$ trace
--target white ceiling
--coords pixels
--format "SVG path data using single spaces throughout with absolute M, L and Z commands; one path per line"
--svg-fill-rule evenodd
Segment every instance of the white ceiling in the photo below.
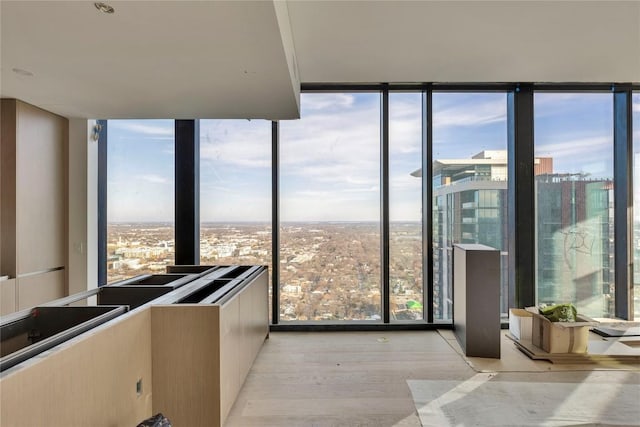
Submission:
M 305 82 L 431 82 L 609 82 L 640 81 L 640 2 L 583 1 L 326 1 L 295 1 L 288 4 L 301 78 Z
M 19 98 L 48 110 L 70 117 L 113 118 L 290 118 L 298 116 L 297 89 L 289 70 L 283 37 L 274 3 L 270 1 L 244 1 L 230 2 L 208 1 L 110 1 L 116 12 L 110 15 L 99 12 L 92 1 L 1 1 L 1 96 Z M 33 72 L 33 77 L 25 77 L 12 72 L 13 67 Z
M 109 118 L 252 118 L 285 119 L 299 116 L 299 82 L 331 82 L 354 83 L 393 82 L 640 82 L 640 1 L 326 1 L 279 0 L 235 1 L 108 1 L 116 10 L 112 16 L 98 12 L 91 1 L 4 1 L 0 1 L 1 96 L 17 98 L 68 117 Z M 29 70 L 34 76 L 23 76 L 11 71 L 15 68 Z

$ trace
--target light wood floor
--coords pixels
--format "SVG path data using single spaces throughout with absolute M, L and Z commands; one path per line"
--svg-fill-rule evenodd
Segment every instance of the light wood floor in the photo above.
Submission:
M 272 333 L 262 349 L 228 418 L 226 427 L 267 426 L 421 426 L 406 380 L 428 379 L 466 380 L 476 373 L 454 349 L 449 342 L 435 331 L 395 331 L 391 332 L 322 332 L 296 333 L 288 332 Z
M 556 365 L 545 361 L 533 361 L 520 352 L 502 331 L 501 359 L 464 357 L 452 331 L 396 331 L 392 332 L 349 332 L 271 333 L 254 364 L 227 420 L 226 427 L 276 426 L 280 427 L 315 426 L 373 427 L 377 426 L 415 427 L 421 425 L 407 381 L 415 385 L 422 380 L 464 382 L 489 371 L 493 381 L 543 383 L 543 388 L 558 382 L 573 384 L 579 389 L 598 384 L 593 402 L 582 403 L 576 410 L 588 419 L 590 410 L 594 419 L 601 419 L 602 404 L 608 401 L 601 396 L 610 396 L 609 402 L 620 402 L 626 409 L 628 419 L 640 420 L 640 407 L 631 403 L 640 398 L 640 366 L 619 364 Z M 509 408 L 501 408 L 499 412 L 506 416 Z M 638 425 L 618 421 L 615 425 Z M 621 387 L 631 387 L 620 395 Z M 626 412 L 617 406 L 614 412 Z M 473 425 L 473 411 L 468 425 Z M 427 423 L 439 427 L 444 425 Z

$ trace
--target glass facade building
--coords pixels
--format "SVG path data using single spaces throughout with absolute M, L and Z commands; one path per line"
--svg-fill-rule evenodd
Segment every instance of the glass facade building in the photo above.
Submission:
M 614 239 L 614 192 L 613 95 L 601 93 L 537 93 L 534 101 L 535 145 L 536 155 L 544 157 L 535 174 L 536 238 L 536 262 L 537 302 L 550 304 L 570 302 L 576 305 L 581 313 L 593 317 L 613 317 L 615 313 L 614 264 L 615 260 Z
M 507 257 L 508 238 L 507 221 L 507 151 L 484 151 L 468 159 L 435 160 L 432 168 L 434 191 L 433 216 L 434 236 L 433 240 L 434 292 L 434 316 L 438 319 L 448 320 L 452 319 L 453 287 L 453 244 L 458 243 L 466 244 L 470 243 L 485 245 L 501 251 L 501 266 L 504 271 L 508 266 Z M 508 275 L 503 271 L 501 275 L 501 312 L 505 314 L 508 310 Z

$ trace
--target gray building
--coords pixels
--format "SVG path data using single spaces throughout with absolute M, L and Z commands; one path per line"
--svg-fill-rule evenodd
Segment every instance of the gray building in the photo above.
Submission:
M 452 245 L 456 243 L 475 243 L 487 245 L 501 251 L 501 312 L 506 313 L 508 308 L 507 295 L 508 286 L 507 261 L 507 150 L 481 151 L 470 159 L 440 159 L 433 162 L 432 176 L 433 182 L 433 267 L 435 319 L 450 319 L 452 314 Z

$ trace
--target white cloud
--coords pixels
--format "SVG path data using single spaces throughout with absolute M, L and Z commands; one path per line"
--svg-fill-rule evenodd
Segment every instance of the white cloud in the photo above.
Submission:
M 409 190 L 415 191 L 419 196 L 421 188 L 421 179 L 410 175 L 410 172 L 390 176 L 390 186 L 391 190 L 396 191 L 402 191 Z M 419 166 L 415 169 L 411 170 L 411 172 L 419 168 Z
M 323 190 L 308 190 L 304 190 L 296 191 L 291 193 L 295 193 L 298 196 L 308 197 L 319 198 L 330 197 L 334 194 L 333 191 Z
M 233 193 L 234 189 L 230 186 L 205 184 L 201 183 L 200 190 L 202 196 L 210 195 L 216 197 L 214 196 L 219 196 L 219 192 L 229 193 Z M 234 187 L 238 187 L 235 184 Z
M 350 185 L 360 191 L 360 187 L 369 188 L 379 185 L 380 136 L 379 131 L 379 104 L 373 102 L 365 108 L 352 109 L 338 114 L 319 111 L 309 115 L 304 120 L 281 122 L 280 165 L 283 179 L 302 180 L 315 187 L 331 184 Z M 210 170 L 222 183 L 223 179 L 216 171 L 222 165 L 243 168 L 271 168 L 270 123 L 265 121 L 265 126 L 251 125 L 242 120 L 228 121 L 201 121 L 201 168 L 207 168 L 207 162 L 216 162 Z M 418 164 L 421 150 L 421 104 L 394 103 L 390 148 L 392 155 L 399 154 L 415 153 Z M 305 104 L 316 101 L 315 108 L 338 98 L 340 105 L 349 106 L 354 102 L 352 94 L 329 94 L 306 97 Z
M 109 181 L 108 185 L 107 204 L 107 217 L 109 222 L 161 221 L 173 221 L 174 217 L 174 207 L 173 203 L 174 195 L 173 189 L 163 189 L 163 191 L 158 191 L 157 185 L 146 181 L 132 183 L 130 179 L 128 182 L 113 181 Z
M 317 110 L 329 109 L 333 112 L 337 109 L 350 107 L 355 103 L 355 98 L 353 94 L 339 93 L 315 93 L 317 94 L 302 95 L 301 105 L 304 110 L 316 111 Z
M 558 138 L 557 140 L 546 143 L 536 144 L 535 156 L 540 157 L 553 157 L 553 172 L 562 173 L 574 173 L 581 172 L 591 174 L 593 178 L 603 178 L 612 177 L 613 161 L 613 143 L 610 136 L 594 136 L 585 138 L 566 139 Z
M 223 203 L 219 198 L 207 197 L 202 198 L 200 202 L 200 211 L 201 221 L 205 222 L 210 221 L 262 221 L 269 222 L 271 217 L 271 199 L 269 193 L 260 195 L 252 195 L 250 198 L 245 195 L 236 193 L 225 193 Z
M 270 122 L 264 121 L 249 122 L 242 120 L 201 120 L 200 155 L 202 161 L 251 168 L 271 168 L 271 131 Z
M 611 151 L 613 144 L 611 137 L 605 136 L 593 136 L 595 137 L 590 137 L 558 141 L 546 143 L 536 143 L 536 156 L 549 156 L 554 158 L 570 155 L 575 157 L 576 156 L 584 154 L 585 152 L 600 151 L 606 150 Z
M 121 130 L 127 132 L 160 138 L 174 138 L 174 126 L 168 126 L 163 122 L 151 120 L 146 120 L 143 122 L 135 120 L 109 120 L 109 127 L 117 127 Z
M 562 103 L 578 101 L 584 99 L 585 94 L 588 96 L 593 94 L 582 93 L 578 92 L 570 93 L 572 92 L 536 92 L 534 98 L 535 103 L 535 107 L 550 106 L 556 106 Z
M 319 162 L 334 162 L 339 161 L 352 163 L 354 159 L 378 159 L 380 142 L 379 108 L 370 108 L 337 115 L 316 114 L 299 121 L 285 122 L 281 123 L 281 140 L 280 144 L 281 162 L 284 166 L 291 164 L 311 164 Z
M 379 221 L 379 197 L 372 197 L 354 202 L 354 195 L 344 195 L 337 193 L 331 193 L 330 197 L 299 197 L 296 195 L 282 195 L 280 204 L 281 206 L 281 220 L 285 222 L 290 221 Z
M 319 185 L 324 186 L 330 185 L 369 186 L 376 185 L 379 180 L 379 163 L 371 162 L 355 161 L 351 163 L 345 162 L 336 162 L 334 163 L 325 161 L 317 164 L 291 165 L 285 168 L 281 168 L 281 175 L 283 180 L 300 180 L 311 186 Z
M 328 220 L 361 221 L 379 221 L 380 184 L 380 111 L 378 102 L 370 102 L 353 109 L 336 112 L 317 111 L 304 117 L 302 121 L 281 122 L 280 161 L 281 181 L 283 185 L 281 192 L 281 213 L 283 220 L 321 221 Z M 391 160 L 395 162 L 394 170 L 400 167 L 397 162 L 407 163 L 413 157 L 418 168 L 421 162 L 421 103 L 395 99 L 391 99 L 390 114 L 391 119 L 390 138 Z M 409 213 L 396 216 L 405 218 L 414 216 Z M 395 192 L 394 197 L 406 197 L 406 195 Z M 409 166 L 406 172 L 407 178 L 411 178 L 408 173 L 412 170 Z M 413 178 L 419 187 L 421 181 Z M 410 188 L 411 183 L 402 183 Z
M 597 111 L 603 112 L 608 109 L 612 109 L 613 102 L 611 93 L 579 93 L 537 92 L 534 97 L 534 109 L 536 121 L 548 117 L 556 117 L 564 115 L 576 115 L 576 111 L 588 109 L 592 112 Z
M 380 188 L 377 184 L 373 186 L 369 186 L 354 188 L 346 188 L 342 190 L 342 192 L 349 193 L 378 193 L 380 192 Z
M 389 112 L 391 120 L 404 119 L 409 119 L 422 116 L 422 94 L 420 93 L 413 94 L 403 93 L 395 93 L 391 92 L 389 99 Z
M 417 198 L 395 201 L 390 202 L 390 221 L 421 221 L 421 211 L 422 213 L 421 199 Z
M 392 157 L 395 154 L 411 154 L 415 153 L 419 157 L 422 150 L 422 119 L 417 120 L 413 117 L 401 118 L 389 122 L 389 152 Z
M 135 175 L 134 178 L 140 180 L 153 184 L 167 184 L 172 183 L 172 180 L 168 179 L 168 178 L 155 174 L 144 174 L 142 175 Z
M 240 145 L 232 143 L 226 143 L 215 145 L 207 144 L 201 145 L 200 150 L 201 160 L 205 162 L 210 161 L 242 167 L 253 168 L 270 168 L 271 162 L 270 147 L 268 147 L 269 152 L 268 156 L 261 152 L 265 148 L 258 143 L 246 142 Z
M 466 126 L 475 126 L 489 124 L 506 120 L 506 101 L 502 100 L 494 100 L 481 103 L 461 103 L 453 107 L 435 110 L 433 116 L 433 127 Z

